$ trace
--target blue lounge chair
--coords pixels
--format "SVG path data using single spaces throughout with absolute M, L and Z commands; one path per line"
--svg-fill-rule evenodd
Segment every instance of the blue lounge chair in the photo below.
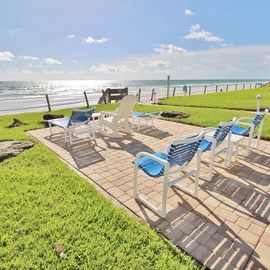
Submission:
M 53 134 L 53 126 L 59 127 L 64 130 L 65 139 L 65 143 L 70 143 L 70 145 L 84 141 L 93 140 L 95 139 L 95 132 L 100 130 L 97 125 L 93 125 L 90 121 L 96 107 L 93 107 L 89 109 L 73 109 L 72 113 L 70 117 L 61 118 L 49 120 L 45 120 L 46 123 L 48 123 L 50 130 L 50 138 L 54 135 L 59 134 L 59 132 Z M 89 138 L 82 138 L 77 135 L 89 134 Z
M 161 116 L 161 112 L 148 113 L 136 112 L 133 111 L 130 116 L 130 117 L 132 120 L 132 128 L 134 128 L 134 119 L 137 119 L 138 125 L 137 124 L 138 130 L 139 130 L 144 127 L 144 128 L 149 126 L 153 126 L 153 121 Z M 144 121 L 145 123 L 146 124 L 142 126 L 141 123 L 141 121 Z M 148 125 L 148 122 L 150 122 L 150 125 Z
M 149 208 L 160 216 L 165 218 L 166 214 L 167 191 L 169 187 L 174 186 L 182 190 L 191 195 L 196 197 L 198 192 L 198 186 L 200 167 L 200 160 L 201 152 L 198 148 L 206 132 L 202 132 L 198 135 L 190 135 L 182 139 L 176 139 L 170 144 L 166 153 L 162 152 L 159 152 L 152 154 L 145 152 L 141 152 L 136 155 L 134 162 L 134 196 Z M 156 207 L 138 193 L 138 172 L 140 169 L 149 176 L 153 178 L 163 177 L 162 206 L 161 210 Z M 195 175 L 195 179 L 194 190 L 191 190 L 177 183 L 192 175 Z M 197 162 L 195 168 L 192 170 L 187 170 L 187 166 L 194 157 L 197 152 Z M 172 180 L 168 177 L 178 174 L 176 178 Z
M 203 155 L 201 161 L 209 164 L 209 168 L 208 175 L 200 175 L 200 179 L 201 178 L 207 181 L 212 181 L 212 176 L 213 166 L 215 165 L 221 167 L 226 168 L 228 162 L 231 158 L 230 154 L 231 147 L 230 143 L 231 137 L 231 130 L 232 126 L 235 122 L 236 118 L 231 121 L 227 122 L 220 122 L 217 128 L 208 127 L 203 129 L 206 133 L 205 137 L 202 141 L 199 147 L 203 153 L 208 152 L 208 158 Z M 219 156 L 224 153 L 225 155 L 223 164 L 215 162 L 215 158 Z
M 265 116 L 268 112 L 267 108 L 264 112 L 258 112 L 254 118 L 250 117 L 242 117 L 236 120 L 236 124 L 232 126 L 232 133 L 236 135 L 247 136 L 248 138 L 247 142 L 242 143 L 239 145 L 247 149 L 245 155 L 248 155 L 251 147 L 256 147 L 257 148 L 259 144 L 260 138 L 263 128 L 264 118 Z M 257 136 L 256 145 L 254 146 L 252 144 L 252 140 L 256 138 Z

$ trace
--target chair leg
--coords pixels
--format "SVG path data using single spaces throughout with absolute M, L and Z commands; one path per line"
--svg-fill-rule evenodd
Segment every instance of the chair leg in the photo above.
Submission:
M 128 122 L 128 120 L 124 125 L 124 127 L 120 130 L 123 131 L 125 133 L 131 133 L 132 131 L 129 127 Z
M 258 133 L 256 143 L 256 148 L 260 147 L 259 146 L 259 144 L 261 133 Z
M 102 135 L 113 138 L 121 138 L 124 136 L 120 134 L 117 130 L 117 129 L 112 130 L 112 133 L 108 133 L 108 132 L 101 128 L 99 131 Z
M 230 157 L 230 150 L 228 145 L 225 151 L 225 157 L 224 164 L 224 168 L 227 168 Z
M 150 203 L 138 193 L 138 173 L 139 169 L 135 161 L 134 163 L 134 197 L 137 199 L 154 212 L 161 217 L 164 218 L 166 217 L 166 206 L 167 200 L 168 182 L 168 178 L 166 182 L 165 176 L 164 179 L 163 185 L 162 204 L 162 208 L 161 210 L 156 207 Z
M 249 155 L 250 151 L 251 144 L 252 142 L 252 137 L 253 139 L 251 132 L 248 138 L 248 142 L 246 148 L 246 152 L 247 150 L 246 155 Z
M 209 160 L 206 160 L 202 159 L 202 162 L 208 163 L 209 165 L 209 170 L 207 176 L 201 175 L 200 173 L 200 178 L 202 179 L 210 182 L 212 179 L 212 174 L 214 161 L 215 155 L 215 150 L 212 148 L 209 152 Z

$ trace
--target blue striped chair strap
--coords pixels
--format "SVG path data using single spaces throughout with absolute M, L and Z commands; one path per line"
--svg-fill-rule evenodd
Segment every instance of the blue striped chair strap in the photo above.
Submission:
M 67 127 L 71 126 L 73 124 L 87 123 L 90 119 L 93 113 L 94 113 L 95 107 L 93 107 L 89 109 L 77 109 L 79 110 L 74 109 L 72 112 L 72 114 L 68 123 L 68 125 Z
M 146 174 L 154 178 L 164 175 L 164 166 L 160 163 L 150 158 L 146 157 L 141 157 L 143 158 L 139 158 L 138 163 L 138 167 L 142 169 Z M 158 152 L 154 154 L 153 155 L 160 158 L 164 160 L 166 160 L 168 159 L 168 155 L 166 153 L 162 152 Z
M 233 125 L 228 123 L 227 125 L 219 125 L 214 135 L 213 134 L 213 138 L 217 139 L 216 140 L 217 146 L 219 146 L 224 140 L 230 131 L 232 126 Z
M 171 144 L 168 150 L 168 160 L 170 164 L 170 166 L 178 165 L 181 166 L 187 165 L 193 158 L 197 151 L 200 144 L 201 140 L 190 143 L 182 144 Z
M 266 114 L 257 114 L 253 120 L 252 123 L 253 123 L 255 128 L 260 124 L 265 115 Z

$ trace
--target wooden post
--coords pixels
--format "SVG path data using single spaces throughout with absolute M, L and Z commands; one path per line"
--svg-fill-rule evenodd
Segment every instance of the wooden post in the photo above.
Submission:
M 189 88 L 189 95 L 191 95 L 191 85 Z
M 252 82 L 250 85 L 250 90 L 252 87 Z
M 153 104 L 156 104 L 156 92 L 153 93 L 154 100 Z
M 104 103 L 107 104 L 107 98 L 105 94 L 105 91 L 103 89 L 102 92 L 104 99 Z M 106 91 L 107 93 L 107 90 Z
M 154 91 L 154 89 L 152 89 L 151 100 L 152 101 L 153 101 Z
M 170 83 L 170 76 L 167 76 L 167 100 L 169 97 Z
M 228 90 L 228 84 L 226 87 L 226 93 Z
M 51 111 L 51 108 L 49 100 L 48 94 L 46 94 L 46 99 L 48 107 L 48 110 Z
M 138 96 L 138 102 L 140 102 L 141 93 L 141 89 L 139 89 Z
M 84 91 L 84 95 L 86 102 L 87 108 L 89 108 L 89 104 L 87 96 L 86 91 Z
M 204 95 L 206 92 L 206 90 L 207 86 L 205 84 L 204 91 Z
M 174 97 L 175 93 L 176 87 L 174 87 L 173 94 Z
M 245 84 L 243 84 L 243 91 L 245 88 Z
M 216 85 L 216 93 L 218 90 L 218 85 Z
M 138 92 L 136 95 L 136 104 L 138 104 L 139 96 Z
M 236 92 L 237 89 L 237 85 L 236 83 L 235 90 Z

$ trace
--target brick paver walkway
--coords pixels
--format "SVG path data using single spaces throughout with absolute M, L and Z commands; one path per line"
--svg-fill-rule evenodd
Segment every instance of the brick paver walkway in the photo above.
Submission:
M 211 182 L 200 180 L 200 186 L 198 198 L 194 198 L 174 188 L 168 190 L 167 215 L 165 219 L 160 218 L 142 205 L 133 198 L 133 167 L 132 162 L 136 154 L 141 151 L 152 152 L 165 151 L 169 143 L 175 138 L 181 138 L 188 134 L 198 133 L 202 128 L 160 120 L 155 120 L 154 127 L 150 127 L 126 136 L 122 139 L 115 139 L 107 138 L 97 134 L 96 143 L 83 143 L 71 147 L 63 143 L 63 136 L 55 137 L 50 141 L 48 128 L 27 132 L 32 136 L 46 145 L 71 166 L 86 176 L 136 215 L 145 220 L 154 228 L 180 248 L 184 250 L 210 269 L 270 269 L 270 200 L 269 196 L 270 182 L 270 142 L 261 141 L 258 149 L 253 150 L 248 157 L 239 156 L 236 162 L 232 162 L 231 166 L 226 169 L 214 167 L 214 176 Z M 140 174 L 140 190 L 156 205 L 160 205 L 161 180 L 147 180 L 144 174 Z M 207 166 L 202 164 L 202 171 L 206 172 Z

